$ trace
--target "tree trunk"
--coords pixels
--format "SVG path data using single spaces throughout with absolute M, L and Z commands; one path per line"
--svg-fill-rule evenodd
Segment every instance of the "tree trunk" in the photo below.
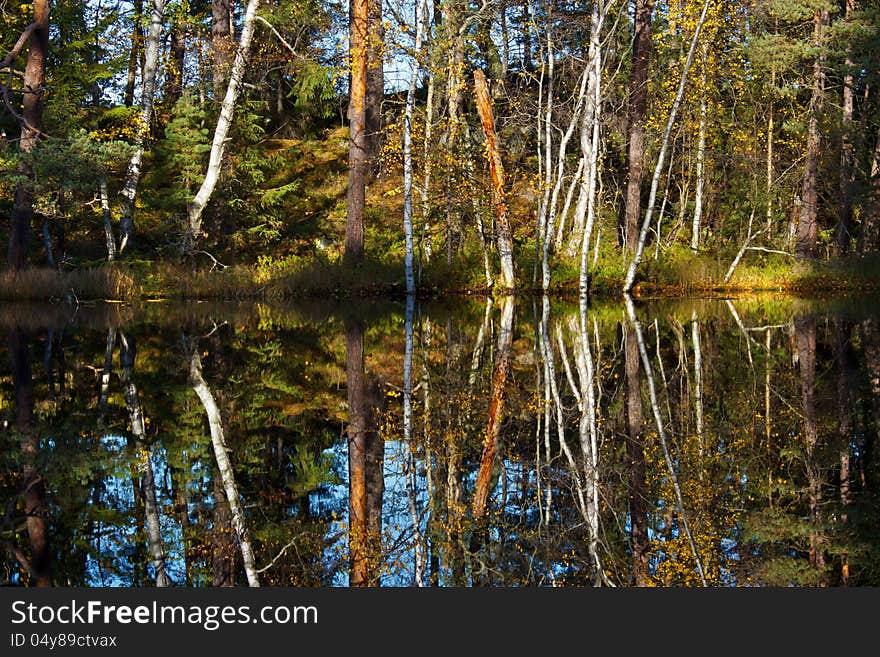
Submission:
M 215 100 L 220 101 L 227 86 L 227 79 L 229 72 L 229 67 L 234 47 L 233 37 L 231 33 L 232 17 L 232 7 L 231 0 L 211 0 L 211 46 L 213 59 L 212 74 L 212 80 Z
M 412 215 L 413 217 L 413 200 L 412 196 L 413 180 L 412 139 L 412 122 L 415 99 L 416 88 L 420 70 L 420 61 L 424 31 L 424 17 L 427 9 L 426 0 L 415 0 L 416 6 L 416 33 L 412 72 L 407 93 L 404 118 L 403 141 L 404 175 L 404 214 L 403 218 L 405 241 L 405 273 L 407 294 L 412 295 L 415 291 L 415 279 L 413 270 L 414 252 Z
M 112 227 L 107 178 L 106 172 L 101 172 L 99 182 L 99 193 L 102 212 L 102 217 L 107 253 L 107 260 L 111 262 L 116 259 L 116 245 Z
M 211 540 L 212 544 L 212 585 L 216 587 L 235 587 L 235 549 L 233 537 L 234 531 L 231 521 L 231 514 L 229 504 L 219 474 L 215 469 L 212 475 L 213 485 L 213 499 Z
M 853 411 L 854 407 L 853 381 L 855 369 L 855 362 L 851 346 L 852 324 L 840 315 L 836 315 L 833 319 L 834 345 L 834 356 L 838 370 L 837 389 L 838 411 L 838 429 L 840 474 L 839 499 L 842 509 L 839 516 L 841 524 L 846 526 L 849 520 L 849 507 L 852 502 L 851 479 L 851 466 L 852 444 L 855 438 L 854 433 Z M 850 566 L 848 553 L 844 551 L 840 554 L 841 583 L 846 587 L 850 582 Z
M 349 175 L 347 197 L 346 236 L 344 259 L 347 266 L 355 266 L 361 263 L 364 257 L 364 220 L 366 175 L 368 148 L 366 134 L 366 93 L 368 66 L 368 50 L 369 0 L 352 0 L 350 16 L 350 42 L 349 51 L 351 71 L 350 76 L 350 95 L 348 112 L 350 136 L 349 151 Z
M 644 166 L 644 126 L 647 113 L 648 77 L 650 66 L 652 0 L 635 0 L 633 4 L 635 14 L 632 65 L 630 76 L 628 125 L 627 175 L 623 223 L 622 229 L 625 252 L 634 253 L 637 247 L 640 210 L 641 188 Z
M 168 109 L 172 110 L 182 95 L 184 86 L 184 78 L 186 47 L 187 25 L 187 16 L 178 9 L 171 35 L 169 61 L 166 65 L 166 86 L 165 101 Z
M 28 53 L 23 80 L 23 103 L 19 150 L 23 153 L 31 153 L 37 146 L 42 127 L 44 86 L 49 37 L 50 0 L 33 0 L 34 19 L 28 37 Z M 26 263 L 33 211 L 33 191 L 31 178 L 33 174 L 28 165 L 21 163 L 18 167 L 18 173 L 22 178 L 15 188 L 12 217 L 9 238 L 7 268 L 13 271 L 21 269 Z M 16 55 L 11 55 L 7 63 L 11 64 L 11 59 Z
M 256 14 L 260 0 L 248 0 L 242 28 L 241 39 L 236 52 L 229 81 L 215 129 L 206 174 L 198 192 L 188 205 L 188 227 L 183 244 L 183 253 L 188 254 L 193 251 L 201 234 L 202 213 L 212 194 L 218 180 L 227 136 L 231 126 L 236 104 L 243 81 L 253 33 Z
M 685 63 L 683 67 L 676 97 L 673 103 L 667 122 L 658 159 L 653 174 L 647 209 L 640 230 L 635 253 L 629 265 L 623 288 L 624 293 L 628 293 L 632 290 L 638 265 L 640 261 L 651 222 L 659 183 L 662 172 L 669 140 L 678 110 L 683 99 L 689 71 L 692 65 L 694 53 L 703 27 L 711 0 L 705 0 L 698 20 Z
M 814 17 L 813 45 L 818 51 L 813 66 L 812 92 L 807 117 L 807 145 L 796 238 L 795 252 L 799 257 L 812 258 L 815 254 L 818 231 L 818 165 L 820 145 L 819 119 L 823 109 L 824 97 L 826 55 L 824 48 L 825 33 L 829 23 L 829 12 L 827 8 L 816 10 Z
M 122 192 L 120 227 L 120 243 L 118 251 L 120 256 L 132 242 L 134 235 L 134 227 L 133 216 L 140 175 L 145 142 L 149 136 L 152 123 L 154 101 L 165 6 L 165 0 L 153 0 L 150 26 L 146 41 L 140 116 L 134 139 L 134 151 L 129 162 L 125 183 Z
M 494 120 L 486 79 L 481 69 L 474 69 L 474 76 L 477 107 L 486 140 L 487 154 L 489 162 L 492 185 L 492 195 L 497 225 L 497 245 L 501 268 L 501 283 L 505 292 L 516 288 L 513 255 L 513 244 L 504 189 L 504 170 L 497 135 L 495 131 Z
M 852 135 L 854 88 L 854 77 L 853 72 L 855 65 L 853 59 L 851 45 L 847 45 L 844 65 L 842 114 L 841 119 L 841 143 L 839 188 L 840 200 L 838 222 L 834 254 L 839 257 L 844 255 L 848 252 L 851 238 L 853 208 L 852 197 L 854 154 L 853 150 Z M 846 4 L 845 15 L 845 20 L 849 22 L 852 13 L 855 9 L 855 0 L 845 0 Z
M 134 454 L 140 474 L 140 484 L 143 496 L 147 535 L 155 573 L 155 586 L 166 587 L 170 585 L 166 567 L 166 556 L 161 534 L 161 528 L 150 448 L 147 443 L 144 417 L 136 385 L 133 380 L 133 373 L 136 355 L 135 339 L 120 332 L 120 359 L 121 363 L 120 378 L 123 388 L 123 393 L 129 417 Z
M 382 19 L 382 0 L 368 0 L 366 57 L 367 63 L 364 104 L 365 120 L 365 142 L 367 166 L 367 176 L 372 179 L 379 175 L 381 167 L 381 151 L 383 143 L 383 123 L 382 108 L 384 97 L 384 70 L 383 66 L 384 44 L 384 29 Z
M 706 72 L 707 48 L 705 42 L 702 46 L 702 57 L 698 138 L 696 170 L 695 206 L 692 226 L 691 249 L 695 254 L 698 249 L 700 241 L 700 234 L 703 211 L 704 173 L 706 139 L 707 119 L 707 76 Z
M 871 172 L 871 196 L 866 208 L 861 230 L 859 250 L 863 254 L 874 252 L 880 249 L 880 129 L 878 129 L 872 161 Z
M 141 51 L 143 40 L 143 31 L 140 24 L 140 19 L 143 12 L 143 0 L 133 0 L 131 45 L 130 46 L 126 85 L 124 95 L 124 106 L 131 107 L 134 101 L 134 94 L 139 64 L 141 57 Z
M 190 381 L 206 412 L 217 469 L 230 511 L 232 527 L 238 540 L 245 572 L 249 587 L 260 587 L 251 540 L 239 499 L 239 495 L 225 439 L 220 412 L 212 392 L 203 378 L 201 362 L 197 343 L 193 343 L 189 369 Z

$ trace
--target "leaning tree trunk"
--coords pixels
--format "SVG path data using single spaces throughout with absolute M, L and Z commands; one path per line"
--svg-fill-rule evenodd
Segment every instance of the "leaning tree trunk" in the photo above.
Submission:
M 494 118 L 485 75 L 481 69 L 475 69 L 474 78 L 478 111 L 485 136 L 492 184 L 492 196 L 497 225 L 497 246 L 500 260 L 502 291 L 510 291 L 516 288 L 513 255 L 513 244 L 504 189 L 504 170 L 494 123 Z
M 796 239 L 795 252 L 799 257 L 815 257 L 818 230 L 818 168 L 820 141 L 819 120 L 823 109 L 825 78 L 825 62 L 824 43 L 825 33 L 829 23 L 829 10 L 825 8 L 816 10 L 814 20 L 813 46 L 818 50 L 813 65 L 812 92 L 808 111 L 807 144 Z
M 23 81 L 23 103 L 22 114 L 17 117 L 21 126 L 19 148 L 22 153 L 31 153 L 36 147 L 41 134 L 46 57 L 48 49 L 50 0 L 34 0 L 34 20 L 22 34 L 12 50 L 4 59 L 1 68 L 9 66 L 27 41 L 28 52 Z M 15 189 L 8 249 L 7 268 L 16 272 L 25 265 L 30 235 L 33 210 L 33 189 L 31 180 L 33 173 L 28 165 L 21 161 L 17 172 L 21 178 Z
M 213 395 L 202 375 L 202 367 L 197 344 L 193 344 L 190 362 L 190 381 L 206 412 L 217 469 L 229 507 L 232 525 L 239 543 L 245 573 L 250 587 L 259 587 L 260 585 L 249 533 L 239 499 L 239 495 L 225 440 L 220 412 Z
M 133 23 L 127 71 L 127 77 L 123 103 L 125 107 L 132 107 L 134 100 L 134 93 L 138 66 L 142 56 L 143 32 L 140 21 L 143 10 L 143 0 L 133 0 L 132 24 Z
M 186 255 L 192 252 L 201 233 L 202 213 L 213 192 L 219 177 L 223 154 L 243 79 L 253 34 L 256 14 L 260 0 L 249 0 L 245 12 L 240 42 L 235 57 L 229 81 L 215 129 L 206 174 L 198 192 L 188 204 L 188 225 L 183 244 L 183 251 Z
M 118 251 L 121 255 L 131 243 L 134 236 L 134 227 L 133 216 L 140 175 L 145 142 L 149 136 L 152 122 L 153 110 L 165 7 L 165 0 L 153 0 L 150 26 L 146 41 L 140 116 L 134 140 L 135 149 L 129 162 L 125 183 L 122 192 L 120 227 L 120 243 Z

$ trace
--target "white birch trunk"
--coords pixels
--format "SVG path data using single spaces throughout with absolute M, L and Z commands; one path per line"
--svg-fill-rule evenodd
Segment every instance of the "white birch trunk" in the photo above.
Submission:
M 415 281 L 413 269 L 414 254 L 413 231 L 413 198 L 412 123 L 416 88 L 420 70 L 420 60 L 424 30 L 424 17 L 426 10 L 426 0 L 415 0 L 416 6 L 416 32 L 413 59 L 413 66 L 407 93 L 404 119 L 403 142 L 404 172 L 404 209 L 403 218 L 405 242 L 405 274 L 407 295 L 415 294 Z
M 698 132 L 698 142 L 696 168 L 695 208 L 692 225 L 691 249 L 695 254 L 699 247 L 699 241 L 703 208 L 704 176 L 705 147 L 706 143 L 707 106 L 706 95 L 707 91 L 706 58 L 707 47 L 705 42 L 702 46 L 702 64 L 700 110 Z
M 107 260 L 111 262 L 115 260 L 116 256 L 116 246 L 112 228 L 107 179 L 106 174 L 102 172 L 99 179 L 99 193 L 102 212 L 102 217 L 107 253 Z
M 249 586 L 254 587 L 260 586 L 248 529 L 245 523 L 244 515 L 239 502 L 239 497 L 232 467 L 228 457 L 220 413 L 213 395 L 203 378 L 201 362 L 197 346 L 194 346 L 190 363 L 190 378 L 193 388 L 206 411 L 215 458 L 232 517 L 232 525 L 236 533 Z
M 151 128 L 158 67 L 165 7 L 165 0 L 152 0 L 151 20 L 145 43 L 143 81 L 140 116 L 134 143 L 135 148 L 128 165 L 125 184 L 122 191 L 119 253 L 121 254 L 132 241 L 134 234 L 133 214 L 139 181 L 145 141 L 149 134 Z
M 191 252 L 197 242 L 201 232 L 202 213 L 212 194 L 219 178 L 224 150 L 243 79 L 253 33 L 256 14 L 260 0 L 248 0 L 244 18 L 240 42 L 236 52 L 225 96 L 221 105 L 221 110 L 216 126 L 212 143 L 207 170 L 200 189 L 188 205 L 188 226 L 183 245 L 184 253 Z

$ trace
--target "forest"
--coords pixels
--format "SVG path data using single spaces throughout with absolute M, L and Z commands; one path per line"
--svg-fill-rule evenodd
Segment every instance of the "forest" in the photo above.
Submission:
M 876 284 L 880 187 L 879 5 L 871 0 L 603 1 L 578 3 L 447 0 L 440 2 L 282 0 L 265 2 L 162 0 L 122 2 L 37 1 L 2 5 L 0 192 L 7 256 L 1 294 L 7 298 L 215 297 L 365 293 L 533 290 L 608 292 L 873 288 Z
M 880 285 L 880 7 L 878 0 L 616 1 L 430 0 L 90 0 L 0 0 L 0 239 L 8 247 L 0 275 L 0 519 L 0 583 L 11 586 L 167 587 L 236 586 L 857 587 L 880 583 L 880 311 L 874 302 Z

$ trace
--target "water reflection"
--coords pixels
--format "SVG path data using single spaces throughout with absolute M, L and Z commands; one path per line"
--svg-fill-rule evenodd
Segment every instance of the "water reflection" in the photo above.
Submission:
M 609 304 L 589 308 L 542 299 L 504 298 L 444 304 L 414 302 L 298 306 L 192 304 L 188 306 L 5 307 L 0 313 L 9 352 L 0 369 L 0 405 L 4 418 L 0 470 L 4 584 L 38 586 L 627 586 L 878 585 L 879 559 L 876 441 L 880 408 L 880 330 L 872 310 L 841 301 L 807 303 L 791 299 L 747 299 Z

